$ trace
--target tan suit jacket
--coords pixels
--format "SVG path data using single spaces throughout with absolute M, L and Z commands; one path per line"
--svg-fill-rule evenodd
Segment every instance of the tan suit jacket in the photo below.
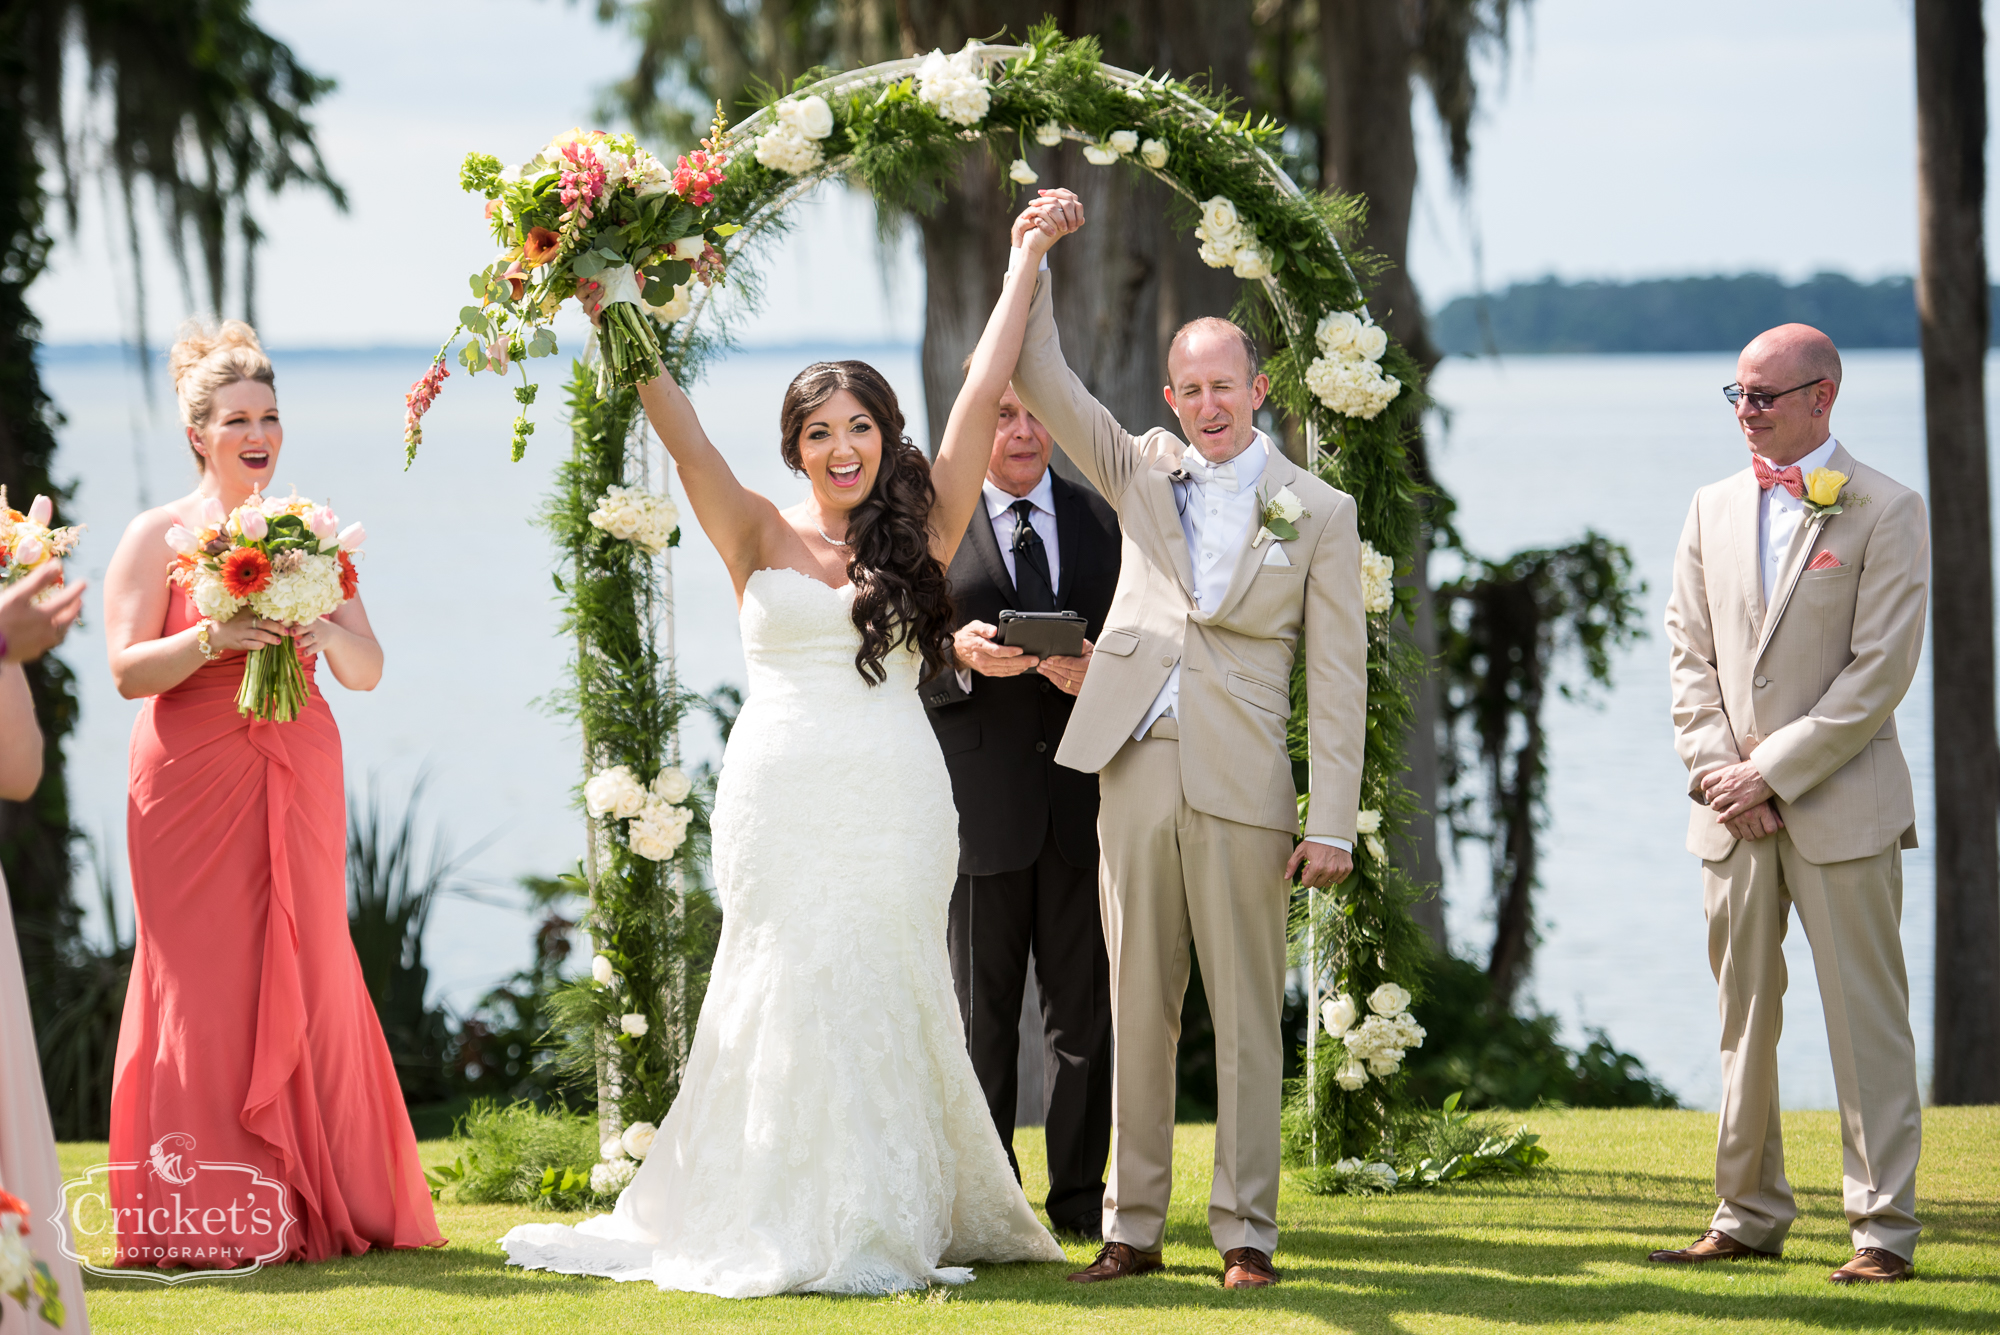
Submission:
M 1297 794 L 1286 744 L 1293 656 L 1305 654 L 1311 800 L 1305 834 L 1355 839 L 1365 732 L 1367 638 L 1360 578 L 1356 508 L 1352 499 L 1273 451 L 1258 487 L 1267 497 L 1288 486 L 1309 513 L 1297 522 L 1299 539 L 1282 544 L 1290 565 L 1263 564 L 1268 549 L 1251 546 L 1256 526 L 1247 532 L 1226 592 L 1212 612 L 1198 611 L 1191 561 L 1170 475 L 1180 467 L 1185 442 L 1162 428 L 1134 437 L 1090 395 L 1063 358 L 1052 310 L 1049 273 L 1039 275 L 1014 383 L 1019 397 L 1116 511 L 1123 531 L 1121 574 L 1092 663 L 1056 758 L 1061 765 L 1100 772 L 1130 739 L 1178 661 L 1183 666 L 1177 708 L 1183 791 L 1190 807 L 1227 820 L 1298 834 Z
M 1666 617 L 1677 747 L 1691 774 L 1688 850 L 1711 862 L 1728 857 L 1737 842 L 1700 800 L 1701 777 L 1750 757 L 1777 795 L 1777 808 L 1802 856 L 1817 865 L 1872 856 L 1894 844 L 1915 847 L 1913 784 L 1897 739 L 1894 714 L 1917 670 L 1925 622 L 1929 567 L 1927 515 L 1920 496 L 1855 459 L 1842 446 L 1835 449 L 1829 466 L 1849 476 L 1841 514 L 1818 520 L 1808 512 L 1788 550 L 1767 608 L 1761 587 L 1760 490 L 1750 468 L 1698 491 L 1678 549 Z M 1808 571 L 1805 567 L 1821 551 L 1841 562 L 1837 568 Z

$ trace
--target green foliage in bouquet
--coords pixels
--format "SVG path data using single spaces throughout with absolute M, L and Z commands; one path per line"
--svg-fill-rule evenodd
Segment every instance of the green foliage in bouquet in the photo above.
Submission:
M 1045 21 L 1018 46 L 980 45 L 843 73 L 813 70 L 726 133 L 717 129 L 661 192 L 654 159 L 623 138 L 569 135 L 512 175 L 490 158 L 468 158 L 463 184 L 492 201 L 504 255 L 471 281 L 475 300 L 459 321 L 487 341 L 460 356 L 470 370 L 553 349 L 495 332 L 543 323 L 580 277 L 623 293 L 626 307 L 601 332 L 602 371 L 579 363 L 570 394 L 577 446 L 551 521 L 573 573 L 564 585 L 580 647 L 573 706 L 584 722 L 593 780 L 605 764 L 626 764 L 643 783 L 684 704 L 643 630 L 654 607 L 642 578 L 587 520 L 594 501 L 632 470 L 625 446 L 636 409 L 630 383 L 648 374 L 647 339 L 684 383 L 716 344 L 699 328 L 721 285 L 755 296 L 755 243 L 783 229 L 786 208 L 825 179 L 842 176 L 892 206 L 926 210 L 974 146 L 1012 162 L 1011 181 L 1032 184 L 1028 145 L 1078 140 L 1091 163 L 1147 171 L 1180 198 L 1176 222 L 1194 230 L 1204 260 L 1247 280 L 1234 315 L 1269 347 L 1274 404 L 1300 423 L 1323 478 L 1353 495 L 1383 597 L 1370 608 L 1368 727 L 1362 798 L 1372 823 L 1356 851 L 1357 870 L 1339 890 L 1295 895 L 1295 942 L 1314 1002 L 1334 992 L 1365 996 L 1387 983 L 1418 993 L 1426 948 L 1406 909 L 1416 890 L 1385 854 L 1415 804 L 1399 779 L 1411 684 L 1423 666 L 1395 626 L 1412 615 L 1409 593 L 1389 589 L 1389 574 L 1408 571 L 1417 543 L 1419 488 L 1404 455 L 1424 405 L 1417 364 L 1364 315 L 1365 286 L 1379 266 L 1349 246 L 1364 205 L 1353 197 L 1302 192 L 1275 162 L 1285 127 L 1237 113 L 1230 98 L 1198 85 L 1106 67 L 1094 40 L 1067 38 Z M 592 910 L 617 986 L 579 984 L 559 1001 L 623 1080 L 616 1101 L 626 1118 L 658 1119 L 677 1079 L 672 1053 L 644 1041 L 666 1022 L 683 1052 L 694 1007 L 677 1002 L 699 951 L 685 911 L 670 907 L 661 864 L 637 865 L 604 826 L 597 843 Z M 1337 1039 L 1308 1046 L 1308 1075 L 1290 1090 L 1307 1163 L 1376 1152 L 1410 1102 L 1393 1071 L 1346 1090 L 1333 1076 L 1348 1061 Z M 608 215 L 584 218 L 564 195 L 590 170 L 586 157 L 629 184 L 604 196 Z M 408 441 L 442 380 L 451 339 L 411 394 Z M 603 1038 L 626 1014 L 639 1016 L 643 1034 Z M 1304 716 L 1295 709 L 1295 756 L 1304 757 Z

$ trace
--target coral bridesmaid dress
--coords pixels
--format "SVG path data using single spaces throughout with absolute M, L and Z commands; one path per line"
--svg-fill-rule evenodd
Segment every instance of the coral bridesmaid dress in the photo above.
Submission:
M 345 880 L 344 780 L 339 732 L 308 664 L 309 703 L 293 722 L 243 719 L 234 708 L 246 655 L 231 652 L 145 704 L 132 735 L 128 836 L 138 940 L 117 1050 L 110 1133 L 112 1162 L 137 1165 L 111 1175 L 120 1264 L 229 1268 L 253 1258 L 312 1261 L 379 1248 L 442 1245 L 397 1077 L 349 937 Z M 171 636 L 200 619 L 185 591 L 175 588 L 162 634 Z M 248 1170 L 207 1168 L 208 1164 L 241 1164 L 282 1187 L 284 1211 L 270 1210 L 276 1186 L 254 1188 Z

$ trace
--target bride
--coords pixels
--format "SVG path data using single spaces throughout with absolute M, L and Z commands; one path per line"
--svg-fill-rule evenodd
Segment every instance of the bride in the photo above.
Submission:
M 944 939 L 958 828 L 946 769 L 915 686 L 950 664 L 952 621 L 945 571 L 978 500 L 1001 397 L 1015 369 L 1039 258 L 1073 224 L 1053 206 L 1040 204 L 974 355 L 933 466 L 907 439 L 894 392 L 878 372 L 858 360 L 813 364 L 792 381 L 780 408 L 781 457 L 811 483 L 807 497 L 786 510 L 744 488 L 704 432 L 685 393 L 664 373 L 638 391 L 651 423 L 671 454 L 697 519 L 728 565 L 738 597 L 750 692 L 727 745 L 713 815 L 713 861 L 724 927 L 679 1097 L 615 1212 L 577 1225 L 520 1225 L 500 1240 L 511 1264 L 741 1298 L 797 1291 L 876 1293 L 971 1280 L 966 1261 L 1063 1261 L 1014 1179 L 965 1050 Z

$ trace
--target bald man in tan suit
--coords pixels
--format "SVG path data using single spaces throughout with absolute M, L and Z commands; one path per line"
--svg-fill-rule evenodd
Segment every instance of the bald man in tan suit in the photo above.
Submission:
M 1177 333 L 1168 352 L 1166 398 L 1186 436 L 1157 428 L 1133 435 L 1093 398 L 1065 362 L 1052 311 L 1050 275 L 1038 279 L 1014 383 L 1018 396 L 1119 515 L 1123 548 L 1116 590 L 1056 761 L 1100 776 L 1100 894 L 1113 1000 L 1113 1145 L 1098 1260 L 1071 1279 L 1090 1284 L 1158 1271 L 1172 1181 L 1176 1044 L 1193 943 L 1215 1021 L 1219 1104 L 1208 1220 L 1227 1289 L 1275 1284 L 1284 1036 L 1281 1027 L 1290 878 L 1321 888 L 1349 875 L 1357 821 L 1365 731 L 1367 639 L 1355 501 L 1291 462 L 1253 422 L 1268 387 L 1244 331 L 1222 319 L 1197 320 Z M 1304 662 L 1311 795 L 1303 835 L 1287 742 L 1293 662 Z M 1082 224 L 1081 206 L 1068 191 L 1046 191 L 1015 226 L 1042 212 L 1066 232 Z M 1291 538 L 1260 535 L 1264 505 L 1287 496 L 1303 507 Z
M 1840 386 L 1841 364 L 1830 339 L 1805 325 L 1786 325 L 1763 334 L 1741 353 L 1737 382 L 1726 390 L 1752 454 L 1751 467 L 1698 491 L 1680 542 L 1667 616 L 1677 747 L 1690 772 L 1689 850 L 1702 858 L 1711 965 L 1718 982 L 1724 1080 L 1712 1228 L 1690 1247 L 1652 1253 L 1652 1261 L 1682 1264 L 1778 1255 L 1797 1210 L 1784 1174 L 1776 1054 L 1787 975 L 1781 949 L 1789 912 L 1795 907 L 1813 953 L 1834 1067 L 1844 1149 L 1844 1205 L 1857 1254 L 1829 1277 L 1840 1284 L 1908 1279 L 1920 1226 L 1912 1211 L 1922 1126 L 1900 930 L 1902 848 L 1915 847 L 1913 794 L 1893 715 L 1916 673 L 1924 630 L 1929 568 L 1927 515 L 1919 495 L 1855 459 L 1831 434 L 1830 415 Z

